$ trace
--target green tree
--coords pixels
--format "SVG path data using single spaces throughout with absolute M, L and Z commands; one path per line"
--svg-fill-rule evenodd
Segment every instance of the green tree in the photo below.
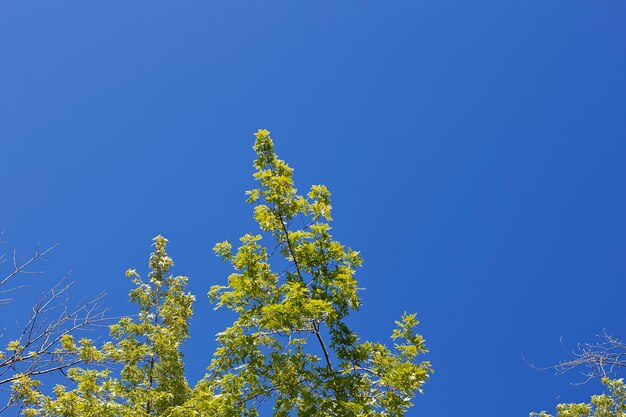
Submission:
M 166 252 L 167 239 L 158 235 L 154 240 L 155 249 L 149 260 L 150 272 L 145 283 L 135 270 L 127 270 L 127 276 L 132 279 L 135 287 L 130 293 L 130 298 L 140 308 L 136 318 L 125 317 L 110 327 L 112 340 L 97 348 L 92 340 L 84 338 L 76 342 L 71 334 L 62 335 L 59 351 L 73 353 L 87 366 L 71 368 L 67 373 L 68 378 L 76 387 L 68 390 L 65 386 L 57 385 L 52 396 L 45 395 L 39 390 L 41 382 L 23 374 L 13 383 L 14 397 L 23 407 L 25 416 L 42 415 L 72 417 L 95 416 L 101 417 L 166 415 L 170 409 L 185 402 L 189 397 L 191 390 L 185 378 L 180 346 L 188 336 L 188 324 L 191 317 L 194 297 L 185 291 L 187 277 L 167 275 L 173 262 Z
M 111 328 L 112 340 L 97 349 L 92 341 L 84 339 L 77 342 L 69 335 L 63 338 L 63 350 L 77 353 L 90 366 L 76 367 L 67 372 L 73 387 L 57 386 L 52 395 L 44 395 L 37 381 L 25 375 L 14 383 L 15 399 L 22 404 L 26 415 L 78 417 L 83 416 L 258 416 L 262 407 L 272 408 L 274 416 L 403 416 L 433 370 L 428 362 L 418 360 L 418 356 L 426 351 L 423 338 L 414 330 L 418 323 L 414 314 L 404 314 L 391 334 L 393 346 L 362 340 L 348 325 L 348 316 L 361 305 L 355 271 L 362 263 L 359 253 L 334 240 L 330 234 L 331 210 L 330 192 L 323 185 L 314 185 L 306 195 L 300 195 L 294 187 L 291 168 L 277 157 L 268 131 L 258 130 L 254 147 L 257 188 L 248 192 L 248 202 L 254 205 L 254 217 L 261 230 L 261 234 L 245 234 L 237 250 L 228 242 L 217 243 L 214 251 L 234 268 L 226 284 L 212 287 L 208 295 L 218 308 L 228 309 L 236 314 L 234 322 L 217 336 L 218 345 L 204 378 L 191 389 L 185 378 L 181 345 L 188 336 L 187 330 L 192 311 L 193 296 L 185 291 L 186 277 L 168 275 L 172 262 L 165 252 L 166 240 L 162 237 L 155 238 L 155 252 L 151 255 L 149 280 L 144 283 L 133 269 L 128 272 L 135 285 L 130 297 L 140 309 L 137 319 L 125 318 Z
M 428 377 L 431 368 L 429 362 L 417 362 L 417 356 L 426 351 L 422 337 L 415 332 L 416 316 L 404 314 L 391 336 L 394 341 L 393 351 L 381 343 L 361 342 L 346 322 L 350 313 L 360 306 L 355 270 L 362 263 L 359 253 L 335 241 L 330 234 L 331 208 L 330 193 L 324 185 L 313 185 L 306 196 L 300 195 L 294 187 L 291 168 L 277 157 L 268 131 L 261 130 L 256 133 L 254 168 L 259 187 L 248 192 L 248 202 L 254 205 L 254 217 L 264 235 L 271 241 L 267 246 L 261 244 L 263 235 L 244 235 L 236 252 L 228 241 L 215 245 L 215 252 L 233 266 L 235 272 L 228 277 L 228 286 L 214 286 L 208 294 L 218 307 L 229 309 L 238 315 L 232 326 L 218 335 L 219 347 L 209 368 L 206 384 L 212 387 L 222 403 L 236 415 L 257 416 L 259 403 L 271 401 L 276 416 L 342 416 L 377 415 L 400 416 L 410 407 L 412 398 Z
M 556 417 L 626 417 L 626 387 L 622 379 L 614 380 L 616 379 L 603 378 L 602 382 L 606 386 L 608 393 L 597 395 L 592 397 L 590 403 L 582 403 L 560 404 L 556 406 Z M 539 413 L 531 413 L 530 417 L 553 417 L 552 415 L 545 412 Z

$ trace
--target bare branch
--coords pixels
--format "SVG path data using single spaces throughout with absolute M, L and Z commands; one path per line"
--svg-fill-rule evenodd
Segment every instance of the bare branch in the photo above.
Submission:
M 46 255 L 58 246 L 57 244 L 51 246 L 43 251 L 36 249 L 34 255 L 25 261 L 22 262 L 18 261 L 17 253 L 14 249 L 13 254 L 12 270 L 2 278 L 0 278 L 0 287 L 2 290 L 0 293 L 8 293 L 13 291 L 24 286 L 18 286 L 7 288 L 1 288 L 4 286 L 13 278 L 19 274 L 40 274 L 42 271 L 30 271 L 26 269 L 39 260 L 45 260 L 44 256 Z M 9 303 L 13 300 L 10 298 L 0 299 L 0 305 Z M 6 262 L 6 254 L 2 254 L 0 257 L 0 264 Z
M 616 375 L 620 369 L 626 368 L 626 344 L 622 342 L 617 338 L 603 331 L 603 333 L 598 335 L 599 341 L 588 343 L 578 343 L 575 349 L 570 350 L 565 345 L 561 338 L 561 343 L 569 358 L 558 363 L 543 367 L 539 367 L 527 362 L 533 368 L 541 371 L 550 370 L 554 370 L 556 374 L 561 375 L 573 370 L 582 368 L 581 373 L 586 379 L 581 383 L 585 383 L 594 378 L 601 378 L 612 375 Z
M 91 299 L 82 300 L 75 304 L 71 303 L 68 294 L 73 284 L 68 273 L 35 301 L 25 321 L 17 322 L 17 332 L 0 330 L 0 338 L 8 337 L 0 347 L 4 354 L 0 358 L 0 391 L 9 394 L 8 398 L 3 396 L 4 404 L 0 404 L 0 415 L 9 408 L 18 406 L 12 395 L 12 384 L 23 376 L 37 378 L 53 373 L 64 375 L 66 370 L 76 365 L 82 361 L 75 349 L 65 350 L 61 342 L 64 336 L 77 335 L 83 332 L 96 330 L 100 326 L 108 326 L 107 309 L 102 306 L 103 293 Z M 7 285 L 18 275 L 29 275 L 43 273 L 30 268 L 38 261 L 46 261 L 45 256 L 58 245 L 54 245 L 42 251 L 38 249 L 27 261 L 20 261 L 14 250 L 12 258 L 11 271 L 0 279 L 0 306 L 11 302 L 13 298 L 4 296 L 26 285 Z M 1 254 L 0 264 L 8 261 L 6 254 Z

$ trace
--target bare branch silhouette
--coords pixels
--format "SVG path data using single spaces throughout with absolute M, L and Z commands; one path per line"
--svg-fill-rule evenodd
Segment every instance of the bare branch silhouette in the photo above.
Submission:
M 543 367 L 538 367 L 530 363 L 528 364 L 535 369 L 540 371 L 553 370 L 559 375 L 564 374 L 575 369 L 579 369 L 585 380 L 577 384 L 583 384 L 594 378 L 601 378 L 609 376 L 616 376 L 621 369 L 626 368 L 626 344 L 619 339 L 604 331 L 596 337 L 600 340 L 589 343 L 578 343 L 574 349 L 568 349 L 561 338 L 561 343 L 569 358 L 558 363 Z
M 65 335 L 74 335 L 86 331 L 92 331 L 101 326 L 108 327 L 107 310 L 102 304 L 104 292 L 91 299 L 82 300 L 75 304 L 70 303 L 69 291 L 73 284 L 68 273 L 35 301 L 25 321 L 17 322 L 17 332 L 0 330 L 0 392 L 7 393 L 8 397 L 5 404 L 0 406 L 0 415 L 14 405 L 11 386 L 22 377 L 38 378 L 46 374 L 57 373 L 65 375 L 64 371 L 81 362 L 76 350 L 67 351 L 63 347 L 61 341 Z M 13 253 L 10 271 L 0 278 L 0 308 L 12 302 L 11 293 L 26 286 L 14 284 L 15 278 L 19 275 L 35 275 L 43 272 L 32 269 L 37 262 L 46 260 L 45 257 L 58 245 L 54 245 L 42 251 L 36 249 L 34 254 L 25 261 L 19 261 L 15 250 Z M 0 254 L 0 264 L 8 263 L 6 254 Z

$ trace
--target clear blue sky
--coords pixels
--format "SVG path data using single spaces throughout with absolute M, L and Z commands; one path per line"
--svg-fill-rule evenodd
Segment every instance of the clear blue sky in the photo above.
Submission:
M 211 254 L 213 243 L 255 230 L 243 192 L 252 187 L 252 131 L 266 127 L 275 139 L 279 155 L 293 165 L 300 190 L 321 182 L 334 192 L 335 237 L 363 253 L 365 264 L 359 272 L 364 307 L 353 323 L 364 337 L 386 339 L 394 321 L 405 310 L 418 312 L 436 372 L 408 416 L 523 416 L 562 401 L 584 400 L 597 386 L 572 387 L 568 383 L 581 380 L 575 373 L 563 378 L 531 370 L 522 360 L 521 354 L 542 365 L 563 358 L 559 337 L 571 346 L 604 330 L 626 339 L 624 296 L 626 288 L 626 7 L 624 0 L 415 1 L 286 0 L 282 1 L 4 1 L 0 2 L 0 227 L 7 245 L 25 255 L 37 244 L 61 243 L 44 268 L 48 273 L 20 295 L 22 301 L 2 311 L 2 322 L 26 314 L 29 301 L 50 281 L 73 267 L 77 297 L 108 290 L 107 301 L 117 315 L 133 311 L 125 299 L 130 286 L 122 274 L 129 266 L 145 272 L 152 236 L 167 235 L 178 273 L 190 276 L 190 289 L 198 296 L 187 353 L 189 378 L 201 377 L 213 347 L 213 335 L 226 325 L 227 316 L 213 312 L 205 296 L 210 284 L 223 283 L 229 271 Z

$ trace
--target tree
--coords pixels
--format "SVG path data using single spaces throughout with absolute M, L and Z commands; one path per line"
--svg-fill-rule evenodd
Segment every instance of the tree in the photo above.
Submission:
M 557 412 L 556 417 L 626 417 L 626 387 L 622 379 L 610 379 L 605 377 L 602 381 L 609 393 L 598 395 L 592 397 L 590 403 L 582 403 L 560 404 L 556 407 Z M 530 417 L 553 417 L 552 415 L 545 412 L 539 413 L 531 413 Z
M 159 235 L 154 240 L 155 251 L 150 258 L 149 263 L 151 270 L 145 283 L 133 269 L 126 273 L 136 286 L 130 293 L 130 299 L 138 305 L 139 312 L 136 318 L 124 317 L 110 327 L 112 340 L 97 348 L 92 340 L 84 338 L 77 342 L 71 335 L 65 335 L 61 341 L 63 351 L 74 353 L 87 366 L 71 368 L 67 373 L 68 379 L 76 384 L 75 388 L 69 390 L 57 384 L 51 397 L 40 392 L 40 382 L 24 375 L 14 383 L 15 398 L 24 408 L 24 415 L 75 416 L 135 416 L 164 415 L 173 406 L 180 405 L 189 397 L 190 389 L 185 379 L 180 345 L 188 335 L 188 323 L 191 316 L 191 307 L 194 297 L 184 291 L 187 277 L 166 275 L 173 263 L 165 251 L 167 240 Z
M 68 370 L 71 387 L 59 386 L 47 395 L 38 381 L 25 375 L 14 383 L 15 400 L 24 406 L 24 414 L 30 416 L 207 416 L 258 416 L 262 407 L 273 408 L 273 416 L 403 416 L 432 371 L 429 362 L 417 360 L 426 351 L 423 338 L 415 332 L 417 321 L 414 314 L 404 314 L 391 334 L 393 349 L 378 342 L 361 341 L 346 320 L 361 304 L 354 272 L 362 263 L 359 253 L 334 240 L 330 234 L 331 208 L 330 192 L 323 185 L 313 185 L 306 196 L 300 195 L 294 187 L 291 168 L 275 154 L 273 143 L 268 131 L 258 130 L 254 147 L 257 188 L 248 192 L 248 202 L 254 205 L 254 216 L 262 234 L 245 234 L 236 251 L 230 242 L 217 243 L 214 252 L 235 269 L 226 284 L 212 287 L 208 295 L 218 308 L 230 309 L 237 316 L 232 325 L 217 335 L 218 344 L 205 377 L 191 389 L 184 376 L 184 366 L 180 346 L 186 338 L 194 297 L 185 290 L 187 277 L 168 275 L 173 262 L 166 253 L 166 238 L 156 237 L 147 281 L 143 281 L 133 269 L 127 273 L 136 285 L 129 296 L 140 307 L 137 319 L 126 317 L 111 327 L 112 340 L 97 348 L 92 340 L 84 339 L 77 342 L 69 335 L 62 340 L 64 350 L 75 353 L 88 365 Z M 261 244 L 265 237 L 271 242 L 267 245 Z
M 578 344 L 576 349 L 569 353 L 570 358 L 553 365 L 541 368 L 534 367 L 539 370 L 554 370 L 559 374 L 563 374 L 572 370 L 582 368 L 585 379 L 584 383 L 594 379 L 600 379 L 609 393 L 593 396 L 590 403 L 581 403 L 559 404 L 556 408 L 556 417 L 626 417 L 626 387 L 622 379 L 616 379 L 617 372 L 626 366 L 626 345 L 615 337 L 603 332 L 599 337 L 600 341 L 591 343 Z M 552 417 L 552 415 L 545 412 L 531 413 L 530 417 Z
M 69 276 L 66 276 L 41 296 L 34 304 L 31 310 L 31 314 L 17 330 L 16 334 L 9 332 L 6 336 L 3 330 L 0 337 L 8 336 L 9 340 L 0 344 L 0 392 L 10 391 L 10 386 L 26 378 L 40 378 L 47 374 L 61 372 L 78 364 L 81 360 L 75 353 L 63 349 L 61 345 L 63 338 L 81 331 L 90 329 L 104 322 L 106 310 L 99 305 L 104 293 L 91 300 L 72 305 L 68 301 L 67 296 L 72 283 L 68 280 Z M 13 285 L 14 280 L 21 275 L 37 275 L 42 272 L 29 269 L 36 263 L 43 260 L 57 245 L 41 251 L 37 249 L 31 257 L 24 261 L 20 261 L 14 250 L 11 269 L 0 278 L 0 306 L 10 304 L 13 300 L 10 295 L 25 285 Z M 0 406 L 0 413 L 6 411 L 14 402 L 15 397 L 9 396 L 6 403 Z M 0 254 L 0 265 L 8 260 L 6 254 Z

